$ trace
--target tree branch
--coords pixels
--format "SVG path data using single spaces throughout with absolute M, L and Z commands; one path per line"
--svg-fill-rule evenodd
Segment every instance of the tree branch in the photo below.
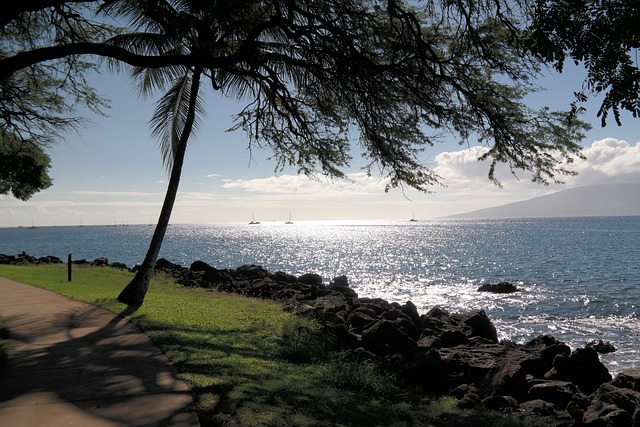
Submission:
M 160 68 L 173 65 L 181 65 L 188 66 L 203 65 L 203 58 L 192 55 L 175 55 L 153 56 L 139 55 L 122 48 L 102 43 L 74 43 L 65 45 L 46 47 L 19 53 L 14 56 L 0 60 L 0 80 L 5 80 L 9 78 L 17 71 L 42 62 L 59 59 L 69 56 L 78 55 L 95 55 L 107 58 L 111 58 L 135 66 L 149 68 Z M 215 58 L 206 58 L 210 60 Z

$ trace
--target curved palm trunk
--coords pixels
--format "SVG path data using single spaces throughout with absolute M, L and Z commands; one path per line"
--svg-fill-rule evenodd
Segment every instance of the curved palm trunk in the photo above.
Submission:
M 151 242 L 144 260 L 140 268 L 132 280 L 121 292 L 118 297 L 118 301 L 128 305 L 142 305 L 153 275 L 154 269 L 169 222 L 177 194 L 188 141 L 195 120 L 196 100 L 199 88 L 201 74 L 201 70 L 195 70 L 190 91 L 189 108 L 186 121 L 173 160 L 169 183 L 159 218 Z

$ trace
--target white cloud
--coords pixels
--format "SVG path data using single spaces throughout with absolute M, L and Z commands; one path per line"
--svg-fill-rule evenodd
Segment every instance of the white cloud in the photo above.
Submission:
M 484 147 L 476 146 L 468 149 L 451 152 L 443 152 L 437 155 L 435 159 L 437 164 L 433 171 L 445 179 L 445 183 L 454 182 L 467 182 L 471 180 L 487 179 L 488 165 L 486 162 L 479 162 L 478 158 L 484 154 L 488 150 Z
M 570 180 L 571 185 L 582 185 L 629 182 L 640 182 L 640 144 L 631 145 L 625 141 L 612 138 L 606 138 L 601 140 L 595 141 L 588 147 L 584 149 L 583 153 L 586 157 L 586 161 L 579 161 L 571 168 L 578 172 L 578 176 Z
M 594 142 L 583 150 L 586 160 L 577 159 L 574 164 L 568 165 L 568 169 L 578 172 L 578 177 L 566 177 L 564 180 L 568 186 L 622 182 L 640 182 L 640 144 L 631 145 L 625 141 L 618 140 L 613 138 L 606 138 Z M 440 153 L 436 158 L 437 165 L 433 170 L 444 178 L 444 183 L 451 187 L 474 185 L 475 190 L 485 187 L 489 182 L 487 176 L 490 165 L 486 162 L 478 162 L 477 159 L 488 150 L 483 147 L 473 147 L 464 150 Z M 505 189 L 514 188 L 529 188 L 540 187 L 536 184 L 532 184 L 526 172 L 517 172 L 517 178 L 512 175 L 506 165 L 499 165 L 496 171 L 496 176 L 504 184 Z
M 309 196 L 316 198 L 324 196 L 331 197 L 351 197 L 355 195 L 377 195 L 384 193 L 385 181 L 381 179 L 369 176 L 365 173 L 353 173 L 347 175 L 347 179 L 339 180 L 331 180 L 324 178 L 313 179 L 302 175 L 284 175 L 246 180 L 224 180 L 223 188 L 230 190 L 241 190 L 251 193 L 258 193 L 266 195 L 287 195 L 292 197 Z

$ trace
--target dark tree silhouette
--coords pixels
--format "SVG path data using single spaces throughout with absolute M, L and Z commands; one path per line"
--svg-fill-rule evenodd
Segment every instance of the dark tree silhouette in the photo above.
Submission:
M 152 124 L 171 177 L 158 226 L 141 270 L 119 297 L 128 304 L 142 304 L 173 206 L 186 147 L 197 124 L 205 116 L 197 96 L 206 87 L 246 103 L 237 116 L 236 128 L 247 132 L 249 145 L 271 148 L 278 168 L 293 166 L 301 173 L 344 177 L 351 144 L 359 144 L 368 162 L 367 171 L 373 173 L 375 167 L 388 181 L 388 188 L 407 185 L 426 192 L 441 179 L 421 159 L 422 148 L 438 143 L 443 134 L 455 135 L 462 144 L 479 142 L 489 148 L 479 160 L 488 160 L 488 178 L 499 184 L 494 174 L 497 163 L 506 163 L 514 173 L 527 171 L 535 183 L 561 182 L 563 174 L 572 174 L 565 166 L 580 155 L 580 143 L 586 125 L 569 112 L 529 109 L 523 100 L 535 88 L 534 81 L 545 61 L 559 61 L 559 51 L 536 49 L 536 33 L 527 26 L 554 19 L 540 6 L 529 16 L 530 0 L 487 0 L 473 1 L 426 0 L 417 2 L 394 0 L 239 1 L 193 0 L 114 0 L 75 2 L 31 0 L 11 5 L 0 26 L 4 32 L 31 16 L 55 16 L 63 38 L 22 46 L 11 38 L 9 50 L 1 43 L 0 80 L 10 88 L 17 82 L 16 75 L 38 64 L 66 64 L 68 70 L 78 70 L 72 61 L 86 54 L 109 58 L 112 66 L 130 65 L 144 93 L 162 93 Z M 89 21 L 80 10 L 96 12 L 121 25 L 117 29 Z

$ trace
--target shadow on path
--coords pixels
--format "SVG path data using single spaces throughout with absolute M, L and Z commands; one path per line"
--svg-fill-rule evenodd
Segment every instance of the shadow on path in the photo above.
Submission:
M 120 316 L 91 305 L 71 300 L 51 292 L 9 280 L 0 277 L 0 312 L 10 332 L 9 359 L 0 380 L 0 426 L 123 426 L 194 427 L 199 425 L 189 390 L 185 383 L 177 378 L 175 369 L 148 337 Z

